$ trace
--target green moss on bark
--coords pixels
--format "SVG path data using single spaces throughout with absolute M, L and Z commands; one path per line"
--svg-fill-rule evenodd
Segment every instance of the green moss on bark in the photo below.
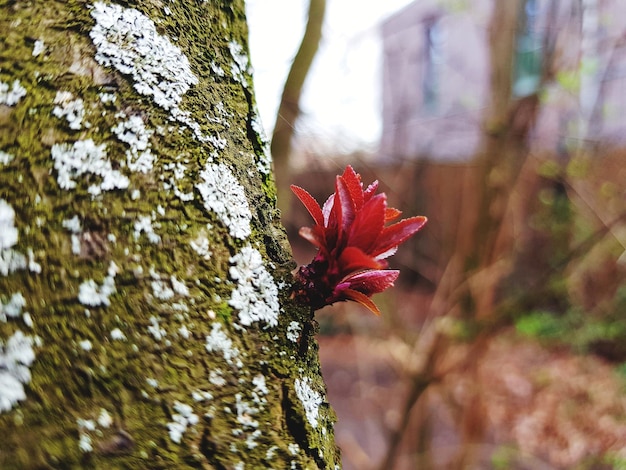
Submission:
M 247 47 L 243 1 L 182 3 L 138 2 L 136 6 L 188 57 L 199 83 L 187 92 L 181 106 L 199 125 L 202 133 L 225 140 L 225 148 L 200 142 L 190 128 L 172 119 L 168 112 L 134 90 L 131 77 L 97 64 L 89 34 L 94 22 L 88 2 L 15 2 L 0 9 L 0 80 L 7 83 L 17 79 L 28 92 L 15 106 L 0 106 L 0 150 L 16 157 L 0 169 L 0 196 L 13 208 L 20 241 L 12 248 L 40 265 L 41 271 L 27 268 L 0 278 L 1 299 L 20 291 L 33 322 L 32 329 L 19 317 L 0 324 L 0 338 L 6 339 L 18 329 L 38 339 L 25 398 L 0 415 L 0 440 L 5 443 L 0 458 L 1 468 L 232 468 L 241 461 L 248 468 L 270 467 L 333 468 L 340 463 L 331 430 L 335 417 L 325 400 L 319 408 L 319 426 L 312 427 L 294 390 L 294 380 L 306 376 L 323 396 L 316 345 L 310 330 L 300 340 L 311 344 L 305 349 L 285 337 L 290 321 L 305 324 L 311 313 L 291 303 L 288 290 L 293 262 L 275 207 L 274 180 L 256 168 L 264 147 L 251 122 L 255 117 L 251 77 L 246 76 L 247 86 L 231 76 L 230 40 Z M 231 257 L 248 243 L 260 252 L 275 281 L 286 286 L 278 293 L 282 310 L 276 328 L 256 323 L 244 329 L 228 301 L 235 285 L 229 274 Z M 204 208 L 194 187 L 201 169 L 210 160 L 227 164 L 243 188 L 252 211 L 252 233 L 245 241 L 233 238 L 217 216 Z M 106 159 L 131 181 L 128 189 L 107 191 L 93 198 L 87 188 L 101 179 L 91 173 L 75 176 L 76 188 L 61 190 L 51 155 L 53 145 L 87 139 L 106 144 Z M 117 139 L 112 129 L 123 117 L 139 115 L 147 128 L 154 130 L 149 145 L 155 160 L 152 172 L 132 172 L 123 164 L 128 144 Z M 86 124 L 77 130 L 51 112 L 58 91 L 67 91 L 84 103 Z M 207 339 L 217 321 L 242 362 L 228 362 L 226 352 L 207 350 Z M 116 289 L 96 306 L 79 302 L 80 287 L 90 279 L 101 291 L 110 277 Z M 135 227 L 140 217 L 148 217 L 159 242 Z M 201 256 L 192 241 L 206 239 L 211 255 Z M 77 216 L 81 229 L 73 233 L 64 222 Z M 32 56 L 34 44 L 40 39 L 46 47 L 40 55 Z M 116 96 L 115 102 L 102 102 L 102 93 Z M 171 431 L 184 422 L 180 437 Z M 196 194 L 189 201 L 180 194 Z M 112 278 L 111 262 L 118 268 Z M 182 405 L 192 407 L 189 416 Z

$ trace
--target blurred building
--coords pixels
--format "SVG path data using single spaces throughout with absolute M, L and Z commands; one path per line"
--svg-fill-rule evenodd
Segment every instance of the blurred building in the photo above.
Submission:
M 382 26 L 383 56 L 383 127 L 381 139 L 381 157 L 388 162 L 418 158 L 465 161 L 475 154 L 481 142 L 484 110 L 488 105 L 490 78 L 489 32 L 494 0 L 453 1 L 417 0 L 385 21 Z M 626 146 L 626 21 L 626 2 L 619 0 L 522 0 L 519 15 L 513 75 L 513 98 L 521 98 L 538 92 L 541 104 L 537 123 L 531 134 L 534 148 L 550 152 L 582 143 Z M 546 65 L 547 50 L 554 51 Z M 548 78 L 541 83 L 542 72 Z

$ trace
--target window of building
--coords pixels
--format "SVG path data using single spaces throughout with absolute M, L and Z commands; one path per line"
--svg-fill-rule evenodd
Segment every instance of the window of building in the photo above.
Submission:
M 441 67 L 444 60 L 444 45 L 445 35 L 439 18 L 433 18 L 425 21 L 424 26 L 425 39 L 424 42 L 424 70 L 422 86 L 423 100 L 424 111 L 431 113 L 436 112 L 439 106 L 440 98 L 441 74 Z
M 527 96 L 536 92 L 540 84 L 543 55 L 542 44 L 542 38 L 538 26 L 539 6 L 537 0 L 525 0 L 523 3 L 523 8 L 520 15 L 515 56 L 513 86 L 513 95 L 517 97 Z

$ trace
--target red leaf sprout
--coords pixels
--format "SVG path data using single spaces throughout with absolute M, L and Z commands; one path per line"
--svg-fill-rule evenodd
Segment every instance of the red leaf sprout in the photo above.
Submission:
M 349 164 L 342 175 L 336 178 L 335 191 L 322 206 L 303 188 L 294 185 L 290 188 L 308 210 L 315 223 L 314 227 L 301 227 L 299 234 L 318 248 L 318 252 L 310 264 L 300 267 L 296 274 L 294 297 L 316 309 L 340 301 L 352 300 L 362 304 L 378 316 L 381 312 L 369 297 L 392 286 L 399 274 L 398 270 L 387 270 L 386 258 L 394 254 L 398 246 L 423 227 L 427 219 L 421 216 L 404 219 L 390 225 L 384 225 L 398 218 L 402 212 L 387 206 L 385 193 L 375 194 L 378 187 L 377 180 L 364 190 L 360 176 Z

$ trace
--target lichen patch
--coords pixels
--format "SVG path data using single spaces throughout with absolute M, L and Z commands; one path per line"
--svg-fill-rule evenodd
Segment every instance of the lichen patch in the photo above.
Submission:
M 80 130 L 83 126 L 83 121 L 85 117 L 84 101 L 80 98 L 75 99 L 71 92 L 65 91 L 58 91 L 55 97 L 54 102 L 55 106 L 52 111 L 52 114 L 60 119 L 64 118 L 68 121 L 68 126 L 73 130 Z M 90 123 L 84 122 L 85 127 L 90 127 Z
M 77 179 L 86 174 L 92 174 L 101 177 L 101 183 L 89 185 L 88 192 L 94 197 L 105 191 L 109 191 L 117 189 L 126 189 L 129 185 L 129 179 L 117 170 L 113 169 L 111 162 L 107 157 L 105 144 L 96 145 L 92 139 L 74 141 L 73 145 L 68 143 L 54 144 L 51 150 L 51 155 L 54 161 L 54 167 L 57 172 L 57 182 L 62 189 L 74 189 L 77 185 Z
M 10 411 L 17 402 L 25 400 L 26 396 L 24 385 L 29 383 L 31 379 L 30 367 L 35 359 L 35 352 L 33 348 L 35 341 L 31 336 L 25 335 L 22 331 L 18 330 L 5 341 L 0 338 L 0 412 Z
M 286 335 L 289 340 L 293 342 L 297 342 L 300 336 L 301 328 L 301 324 L 295 321 L 292 321 L 288 326 Z
M 215 321 L 212 325 L 212 329 L 210 333 L 206 338 L 205 347 L 208 353 L 221 353 L 225 361 L 230 365 L 234 365 L 240 368 L 244 365 L 239 357 L 240 354 L 239 349 L 233 346 L 233 342 L 222 328 L 221 324 Z
M 14 225 L 15 213 L 14 209 L 3 199 L 0 199 L 0 250 L 9 249 L 17 243 L 18 239 L 18 230 Z
M 233 40 L 229 42 L 229 49 L 234 61 L 231 66 L 231 73 L 235 81 L 240 82 L 244 87 L 248 88 L 248 83 L 245 75 L 250 73 L 250 63 L 248 55 L 245 52 L 243 47 L 236 41 Z
M 193 119 L 190 112 L 180 108 L 184 96 L 188 90 L 199 82 L 192 71 L 189 61 L 182 51 L 165 36 L 159 34 L 153 21 L 135 8 L 124 8 L 119 5 L 96 2 L 91 13 L 96 22 L 89 35 L 97 49 L 95 60 L 105 67 L 113 67 L 121 73 L 132 77 L 134 89 L 142 95 L 151 97 L 157 105 L 169 112 L 170 118 L 190 129 L 196 138 L 205 143 L 211 139 L 202 132 L 200 124 Z
M 16 271 L 25 269 L 28 267 L 26 257 L 22 254 L 12 248 L 16 245 L 18 240 L 18 231 L 15 225 L 15 210 L 4 199 L 0 199 L 0 275 L 6 276 Z
M 110 304 L 109 296 L 116 292 L 115 283 L 115 277 L 118 271 L 118 268 L 115 263 L 111 261 L 107 274 L 102 284 L 98 285 L 93 279 L 89 279 L 83 282 L 79 287 L 78 299 L 81 304 L 89 306 L 109 306 Z
M 201 182 L 197 183 L 196 187 L 201 195 L 205 209 L 214 212 L 229 230 L 232 236 L 239 239 L 246 239 L 251 233 L 250 225 L 252 217 L 244 189 L 226 165 L 221 164 L 208 163 L 200 173 Z
M 180 443 L 184 434 L 188 428 L 195 426 L 199 421 L 198 415 L 193 412 L 193 408 L 189 405 L 176 401 L 174 404 L 174 410 L 177 412 L 172 415 L 172 421 L 167 424 L 170 438 L 174 443 Z
M 269 327 L 277 326 L 280 307 L 278 299 L 278 289 L 272 276 L 265 268 L 260 252 L 248 245 L 242 248 L 242 250 L 230 259 L 231 266 L 229 270 L 230 277 L 236 282 L 237 286 L 230 296 L 229 304 L 238 311 L 239 323 L 244 326 L 249 326 L 256 322 L 265 322 Z
M 0 165 L 7 165 L 15 159 L 14 155 L 8 153 L 3 151 L 0 151 Z
M 153 170 L 155 158 L 151 151 L 150 139 L 154 132 L 153 130 L 147 129 L 142 118 L 137 115 L 127 116 L 123 113 L 118 113 L 115 117 L 119 119 L 118 124 L 111 129 L 120 141 L 126 143 L 129 147 L 126 153 L 126 163 L 128 168 L 133 172 L 147 173 Z
M 89 35 L 97 49 L 95 58 L 101 65 L 113 67 L 122 73 L 132 77 L 135 88 L 140 94 L 153 97 L 156 104 L 167 110 L 171 110 L 178 107 L 189 88 L 199 82 L 192 72 L 188 59 L 177 46 L 171 43 L 168 38 L 159 34 L 153 21 L 134 8 L 124 8 L 119 5 L 95 1 L 91 14 L 96 22 Z
M 310 382 L 310 378 L 306 377 L 302 379 L 297 378 L 295 381 L 295 391 L 297 396 L 301 402 L 305 412 L 307 420 L 314 429 L 318 426 L 319 412 L 319 408 L 323 401 L 322 395 L 311 387 Z
M 20 81 L 16 79 L 10 84 L 0 81 L 0 105 L 14 106 L 27 94 L 26 89 L 21 85 Z

